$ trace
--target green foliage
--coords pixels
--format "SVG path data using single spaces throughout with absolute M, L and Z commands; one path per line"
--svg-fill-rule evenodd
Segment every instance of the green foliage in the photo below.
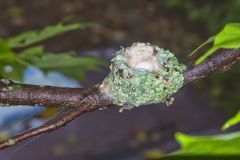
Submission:
M 240 1 L 233 0 L 223 1 L 216 1 L 212 0 L 208 1 L 199 1 L 185 0 L 184 2 L 180 0 L 168 0 L 162 2 L 171 14 L 171 11 L 175 12 L 176 10 L 180 13 L 185 17 L 185 23 L 186 20 L 199 27 L 196 27 L 208 35 L 216 35 L 218 31 L 222 29 L 227 23 L 240 22 Z M 203 85 L 201 88 L 204 92 L 209 91 L 210 93 L 209 99 L 214 106 L 218 106 L 225 115 L 231 115 L 235 112 L 239 111 L 240 85 L 240 76 L 235 76 L 240 74 L 240 63 L 238 63 L 233 66 L 231 70 L 222 74 L 215 74 L 208 79 L 207 81 L 198 83 L 198 86 Z M 207 53 L 203 55 L 198 59 L 196 64 L 200 63 L 211 54 L 217 47 L 215 47 Z M 235 32 L 237 33 L 233 33 L 233 37 L 239 36 L 239 31 Z M 232 45 L 225 41 L 228 37 L 226 35 L 226 39 L 221 41 L 224 42 L 228 45 Z M 234 30 L 238 28 L 237 26 L 229 29 Z M 203 36 L 205 34 L 200 34 Z M 230 39 L 231 37 L 229 33 Z
M 221 31 L 215 36 L 214 41 L 212 48 L 211 48 L 204 54 L 199 58 L 197 60 L 195 64 L 199 64 L 200 63 L 212 54 L 212 53 L 221 48 L 225 48 L 231 49 L 236 48 L 240 48 L 240 23 L 230 23 L 225 26 L 222 31 Z
M 231 118 L 226 122 L 224 124 L 222 128 L 222 130 L 225 130 L 232 126 L 237 124 L 240 123 L 240 110 L 235 116 Z
M 12 48 L 25 47 L 31 45 L 35 43 L 40 42 L 47 39 L 55 36 L 62 33 L 69 31 L 73 31 L 73 30 L 86 28 L 86 27 L 91 25 L 92 24 L 84 23 L 77 23 L 66 25 L 64 25 L 61 23 L 58 24 L 53 26 L 49 26 L 39 31 L 31 31 L 22 33 L 14 37 L 8 39 L 8 45 Z
M 183 9 L 182 11 L 189 20 L 202 26 L 200 27 L 212 34 L 216 34 L 213 45 L 209 50 L 198 59 L 195 64 L 199 64 L 215 51 L 221 48 L 227 48 L 231 49 L 236 48 L 240 48 L 240 23 L 231 23 L 240 21 L 240 1 L 231 0 L 227 1 L 206 1 L 195 1 L 187 0 L 183 2 L 180 0 L 168 0 L 163 3 L 168 7 L 174 9 Z M 239 148 L 240 144 L 240 132 L 239 132 L 229 134 L 208 136 L 191 136 L 180 133 L 176 133 L 176 138 L 182 148 L 173 155 L 197 155 L 195 154 L 207 155 L 240 154 Z M 211 86 L 211 99 L 217 106 L 221 106 L 224 111 L 232 114 L 232 111 L 240 109 L 235 107 L 239 106 L 240 87 L 240 83 L 238 83 L 240 79 L 240 63 L 237 63 L 231 70 L 222 74 L 216 74 L 207 81 L 206 87 Z M 223 125 L 222 129 L 226 129 L 240 122 L 240 113 L 238 112 L 234 117 L 229 120 Z M 191 54 L 195 53 L 201 47 L 207 43 L 204 43 Z M 225 24 L 225 27 L 217 35 L 216 32 L 221 29 Z
M 206 45 L 214 41 L 215 37 L 216 36 L 213 36 L 209 38 L 198 47 L 191 53 L 190 52 L 189 57 L 196 53 L 197 51 Z
M 238 105 L 239 107 L 240 84 L 235 82 L 239 82 L 240 78 L 239 76 L 235 76 L 240 74 L 240 64 L 238 63 L 232 67 L 231 71 L 226 72 L 223 74 L 216 74 L 211 77 L 206 85 L 206 87 L 207 87 L 211 86 L 210 91 L 211 97 L 211 101 L 216 105 L 220 107 L 221 107 L 222 112 L 223 110 L 225 114 L 233 114 L 232 111 L 237 111 L 239 110 Z M 229 49 L 240 48 L 240 23 L 231 23 L 229 24 L 228 24 L 215 36 L 213 46 L 204 54 L 199 58 L 196 60 L 195 64 L 198 64 L 205 60 L 205 59 L 211 55 L 217 50 L 221 48 Z M 226 106 L 230 106 L 228 107 L 226 109 Z
M 173 154 L 174 155 L 229 155 L 240 154 L 239 145 L 240 147 L 240 132 L 236 132 L 234 133 L 226 134 L 210 136 L 192 136 L 181 133 L 176 133 L 175 138 L 176 136 L 177 141 L 180 143 L 181 149 Z
M 2 39 L 0 39 L 0 54 L 1 52 L 0 57 L 0 61 L 11 62 L 15 59 L 13 58 L 15 58 L 13 53 L 9 47 L 7 42 Z
M 44 55 L 42 51 L 42 54 L 36 55 L 38 56 L 33 56 L 29 58 L 26 57 L 25 59 L 27 63 L 44 70 L 44 71 L 48 71 L 52 70 L 59 71 L 63 73 L 68 76 L 72 77 L 76 79 L 83 80 L 84 78 L 84 71 L 87 70 L 91 70 L 96 71 L 97 69 L 97 65 L 98 67 L 101 63 L 97 58 L 90 56 L 84 56 L 78 57 L 74 56 L 74 52 L 58 53 L 59 54 L 48 53 Z M 29 51 L 28 54 L 30 53 Z
M 96 71 L 98 66 L 101 65 L 100 60 L 95 57 L 87 56 L 82 56 L 80 57 L 76 56 L 74 52 L 52 53 L 44 50 L 44 46 L 40 45 L 34 45 L 34 44 L 68 31 L 85 28 L 91 24 L 80 23 L 76 23 L 67 25 L 59 24 L 55 25 L 46 27 L 42 30 L 38 31 L 34 31 L 26 32 L 20 34 L 12 38 L 6 39 L 0 39 L 0 75 L 7 78 L 20 81 L 22 77 L 23 72 L 26 67 L 31 66 L 37 67 L 47 72 L 52 70 L 59 71 L 66 75 L 74 78 L 80 80 L 84 80 L 84 71 L 89 70 Z M 18 48 L 23 47 L 26 49 L 21 49 L 17 52 L 13 51 L 14 48 Z

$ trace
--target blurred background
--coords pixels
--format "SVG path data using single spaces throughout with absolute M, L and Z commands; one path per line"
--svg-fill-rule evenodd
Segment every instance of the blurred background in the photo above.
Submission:
M 230 0 L 221 1 L 213 0 L 192 1 L 168 0 L 163 1 L 157 0 L 130 0 L 126 1 L 118 0 L 45 0 L 39 1 L 23 0 L 0 0 L 0 7 L 0 38 L 10 37 L 25 31 L 41 29 L 47 26 L 62 22 L 72 23 L 77 22 L 91 22 L 99 26 L 75 31 L 44 41 L 47 51 L 56 52 L 62 52 L 68 50 L 76 51 L 80 55 L 93 55 L 99 57 L 105 64 L 100 73 L 87 72 L 85 75 L 86 81 L 77 81 L 60 73 L 53 71 L 45 75 L 38 68 L 28 68 L 24 73 L 24 82 L 27 83 L 76 87 L 81 86 L 85 87 L 100 83 L 109 71 L 107 67 L 112 56 L 121 46 L 126 47 L 135 42 L 147 42 L 172 51 L 183 62 L 189 65 L 206 50 L 207 46 L 203 48 L 192 56 L 188 57 L 191 52 L 211 36 L 219 32 L 226 23 L 240 21 L 240 1 Z M 185 87 L 178 93 L 174 95 L 175 103 L 169 107 L 159 104 L 142 107 L 121 113 L 115 108 L 85 114 L 65 127 L 51 133 L 32 139 L 8 149 L 0 152 L 0 159 L 8 160 L 21 159 L 57 160 L 61 159 L 118 160 L 150 159 L 163 154 L 177 150 L 179 146 L 174 139 L 174 134 L 178 132 L 204 134 L 212 134 L 219 133 L 222 125 L 225 121 L 239 110 L 240 87 L 239 80 L 240 67 L 239 62 L 233 69 L 223 74 L 218 73 L 196 84 Z M 0 131 L 11 132 L 17 133 L 27 128 L 40 124 L 54 115 L 55 111 L 41 112 L 42 108 L 39 108 L 37 116 L 30 116 L 36 114 L 25 112 L 23 118 L 17 119 L 18 123 L 10 123 L 5 119 L 0 121 Z M 2 117 L 7 114 L 2 112 Z M 12 116 L 14 120 L 17 114 Z

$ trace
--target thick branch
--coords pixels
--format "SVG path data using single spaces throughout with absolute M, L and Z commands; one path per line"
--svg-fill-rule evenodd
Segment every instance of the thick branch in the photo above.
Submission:
M 48 86 L 41 86 L 29 85 L 13 83 L 13 82 L 3 79 L 2 78 L 0 85 L 0 103 L 7 106 L 10 105 L 26 105 L 35 106 L 56 107 L 61 107 L 74 108 L 79 107 L 81 102 L 83 98 L 89 95 L 90 90 L 88 89 L 74 88 L 64 88 Z

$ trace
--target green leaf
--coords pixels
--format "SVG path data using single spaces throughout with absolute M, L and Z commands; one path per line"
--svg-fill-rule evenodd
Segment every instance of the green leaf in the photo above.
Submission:
M 55 54 L 51 53 L 45 54 L 40 54 L 37 56 L 28 57 L 22 56 L 23 60 L 28 63 L 45 71 L 51 71 L 53 70 L 61 72 L 66 75 L 74 78 L 80 80 L 84 80 L 84 72 L 87 70 L 97 71 L 100 65 L 102 64 L 100 60 L 95 57 L 89 56 L 82 56 L 78 57 L 74 55 L 74 52 L 64 52 L 66 53 L 61 53 Z M 26 52 L 25 50 L 24 54 L 26 55 L 32 53 L 30 52 Z M 32 51 L 39 49 L 40 52 L 40 48 L 32 48 Z
M 191 56 L 204 46 L 207 44 L 208 44 L 214 41 L 215 37 L 216 36 L 213 36 L 209 38 L 198 47 L 191 53 L 187 56 L 190 57 Z
M 13 62 L 15 58 L 14 55 L 8 45 L 7 42 L 2 39 L 0 39 L 0 63 L 7 62 Z
M 208 136 L 191 136 L 181 133 L 176 133 L 175 138 L 176 136 L 176 140 L 180 143 L 181 149 L 173 154 L 174 155 L 204 155 L 227 155 L 240 154 L 240 149 L 239 151 L 240 143 L 240 132 L 237 132 L 233 133 L 227 134 Z
M 89 56 L 77 56 L 76 57 L 75 52 L 53 53 L 48 53 L 44 51 L 44 47 L 40 45 L 41 46 L 35 46 L 24 50 L 17 55 L 17 62 L 22 65 L 27 66 L 34 66 L 39 68 L 47 72 L 55 70 L 60 72 L 75 79 L 83 81 L 84 79 L 84 72 L 87 70 L 93 71 L 97 71 L 99 67 L 102 63 L 100 60 L 95 57 Z
M 20 52 L 22 53 L 18 54 L 18 58 L 22 59 L 23 60 L 28 60 L 30 58 L 42 56 L 44 53 L 44 46 L 40 45 L 36 46 L 34 46 L 30 48 L 28 48 Z
M 25 32 L 7 40 L 8 41 L 0 39 L 0 75 L 13 80 L 21 80 L 24 69 L 28 66 L 34 66 L 44 70 L 45 71 L 55 70 L 63 73 L 68 76 L 70 76 L 79 80 L 83 80 L 84 76 L 84 72 L 87 70 L 92 70 L 96 71 L 101 63 L 99 59 L 92 57 L 86 56 L 78 57 L 72 54 L 74 52 L 67 52 L 58 54 L 48 53 L 44 51 L 44 47 L 40 45 L 36 46 L 30 47 L 29 46 L 47 39 L 49 38 L 65 32 L 74 30 L 84 28 L 88 26 L 93 26 L 93 24 L 87 23 L 77 23 L 66 25 L 59 23 L 58 25 L 52 26 L 47 27 L 40 31 L 33 31 Z M 18 53 L 13 53 L 10 48 L 17 48 L 20 47 L 29 47 L 23 50 Z
M 15 63 L 10 65 L 8 64 L 0 64 L 0 75 L 5 78 L 12 80 L 22 81 L 23 75 L 23 74 L 25 67 L 24 65 L 17 63 Z M 6 71 L 6 67 L 11 67 L 11 71 Z
M 30 63 L 33 58 L 34 60 L 34 58 L 43 56 L 44 53 L 45 55 L 44 51 L 44 47 L 40 45 L 41 46 L 36 46 L 29 48 L 26 49 L 16 55 L 16 62 L 22 65 L 27 67 L 28 66 L 32 66 L 32 64 Z
M 196 65 L 201 63 L 203 61 L 213 53 L 217 50 L 221 48 L 228 49 L 240 48 L 240 23 L 228 23 L 223 29 L 223 30 L 218 33 L 215 37 L 213 46 L 204 54 L 199 58 L 197 59 L 195 63 Z
M 17 59 L 15 55 L 11 50 L 9 47 L 7 42 L 2 39 L 0 39 L 0 75 L 6 78 L 13 80 L 21 80 L 22 78 L 22 74 L 24 67 L 16 62 L 16 58 Z
M 53 26 L 49 26 L 40 31 L 31 31 L 22 33 L 12 38 L 10 38 L 8 39 L 8 43 L 11 48 L 26 47 L 35 43 L 40 42 L 49 38 L 53 37 L 57 35 L 65 32 L 74 30 L 78 29 L 82 29 L 91 25 L 90 23 L 77 23 L 66 25 L 60 23 L 58 24 Z
M 225 130 L 232 126 L 238 124 L 236 123 L 240 123 L 240 110 L 237 114 L 226 122 L 224 124 L 222 128 L 222 130 Z

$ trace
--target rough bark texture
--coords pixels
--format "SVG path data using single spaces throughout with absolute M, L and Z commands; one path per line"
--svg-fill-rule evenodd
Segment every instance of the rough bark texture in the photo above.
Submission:
M 230 67 L 240 59 L 240 49 L 235 49 L 233 50 L 221 50 L 216 52 L 215 55 L 206 60 L 202 63 L 192 68 L 188 68 L 184 74 L 184 83 L 185 85 L 191 83 L 193 83 L 208 76 L 210 74 L 214 72 L 223 71 L 230 69 Z

